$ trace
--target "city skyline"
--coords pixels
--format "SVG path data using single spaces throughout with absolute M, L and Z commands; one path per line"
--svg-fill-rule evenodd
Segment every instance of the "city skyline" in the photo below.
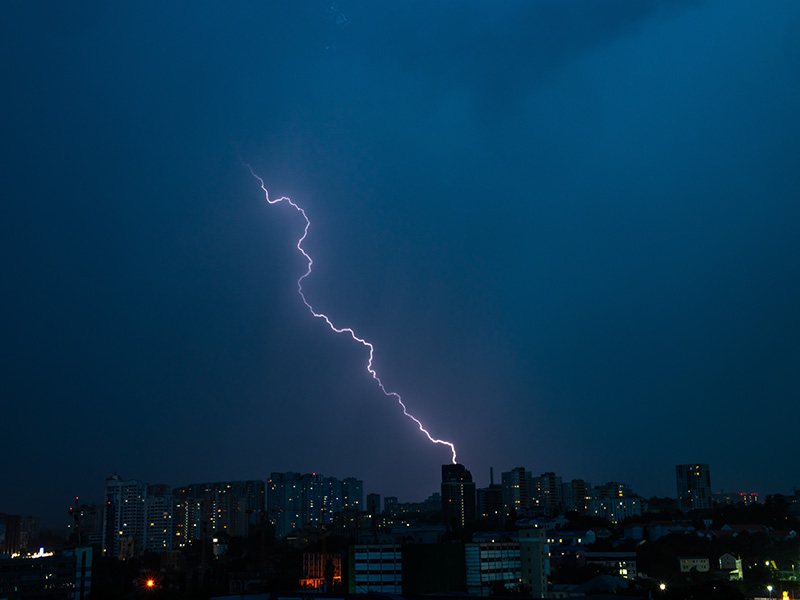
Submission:
M 314 258 L 314 273 L 302 282 L 310 304 L 375 344 L 374 368 L 437 438 L 452 441 L 478 487 L 486 487 L 490 466 L 498 473 L 517 468 L 595 482 L 626 481 L 644 497 L 673 495 L 676 465 L 710 464 L 713 490 L 787 494 L 800 483 L 793 442 L 800 411 L 800 236 L 800 117 L 799 40 L 800 4 L 780 0 L 766 7 L 743 0 L 556 0 L 377 4 L 361 0 L 223 6 L 2 3 L 0 41 L 10 59 L 2 66 L 5 161 L 0 246 L 3 410 L 0 511 L 59 519 L 75 496 L 100 494 L 97 483 L 115 472 L 156 482 L 264 479 L 271 471 L 354 475 L 381 495 L 420 500 L 438 488 L 450 448 L 430 444 L 364 370 L 366 350 L 310 317 L 295 287 L 306 266 L 295 245 L 305 223 L 287 206 L 271 206 L 240 159 L 252 165 L 273 197 L 288 196 L 304 207 L 312 223 L 304 246 Z
M 694 467 L 695 463 L 691 465 L 676 465 L 672 472 L 672 490 L 660 496 L 639 489 L 635 482 L 623 482 L 618 477 L 603 481 L 577 476 L 564 476 L 546 470 L 539 475 L 525 467 L 518 466 L 505 471 L 496 471 L 484 481 L 467 470 L 476 492 L 488 490 L 493 484 L 504 491 L 509 487 L 523 488 L 522 496 L 517 495 L 511 503 L 520 508 L 526 506 L 529 499 L 542 492 L 521 480 L 520 477 L 558 479 L 558 486 L 577 486 L 590 495 L 610 484 L 625 486 L 627 493 L 646 501 L 653 498 L 673 499 L 680 505 L 684 488 L 679 481 L 675 482 L 675 470 L 684 467 Z M 197 486 L 215 486 L 221 483 L 242 483 L 261 482 L 268 486 L 274 476 L 293 476 L 321 481 L 325 480 L 358 481 L 362 502 L 362 510 L 369 511 L 368 496 L 377 495 L 383 501 L 390 497 L 401 503 L 422 503 L 440 492 L 440 484 L 419 496 L 408 496 L 401 493 L 387 493 L 381 490 L 372 488 L 356 474 L 334 475 L 313 471 L 306 472 L 296 471 L 278 472 L 270 471 L 270 477 L 237 479 L 223 478 L 189 483 L 155 480 L 142 476 L 131 477 L 115 472 L 105 477 L 107 494 L 109 481 L 118 480 L 136 483 L 144 493 L 150 488 L 169 488 L 174 493 L 183 493 Z M 41 521 L 43 529 L 57 529 L 72 524 L 72 510 L 82 507 L 99 508 L 104 492 L 86 492 L 69 498 L 55 510 L 51 508 L 49 512 L 38 513 L 0 509 L 0 513 L 15 514 L 37 518 Z M 755 496 L 762 504 L 768 495 L 792 495 L 796 488 L 756 492 L 752 490 L 727 488 L 712 485 L 707 497 L 709 504 L 703 504 L 700 508 L 710 509 L 712 496 L 719 495 L 720 501 L 729 502 L 731 497 L 740 495 L 747 496 L 746 503 L 752 502 Z M 448 463 L 439 467 L 439 472 L 444 467 L 452 466 L 462 469 L 465 465 Z M 708 477 L 709 465 L 700 464 L 704 471 Z M 503 503 L 509 503 L 509 498 L 503 497 Z M 55 503 L 51 501 L 46 505 L 51 507 Z M 506 476 L 514 478 L 506 481 Z M 562 492 L 559 488 L 559 499 Z

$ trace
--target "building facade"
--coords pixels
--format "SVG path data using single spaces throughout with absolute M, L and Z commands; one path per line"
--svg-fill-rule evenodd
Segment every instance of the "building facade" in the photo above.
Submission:
M 676 466 L 676 476 L 677 490 L 680 509 L 684 511 L 703 509 L 704 510 L 710 509 L 712 496 L 711 491 L 709 464 L 685 464 Z
M 471 474 L 462 464 L 448 464 L 442 466 L 442 481 L 441 488 L 442 516 L 445 527 L 451 531 L 462 531 L 473 525 L 476 519 L 476 501 L 475 484 L 472 480 Z

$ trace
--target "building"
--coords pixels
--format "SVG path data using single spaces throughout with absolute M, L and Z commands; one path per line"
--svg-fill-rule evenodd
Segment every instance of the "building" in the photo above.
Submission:
M 586 551 L 585 556 L 586 564 L 599 566 L 621 577 L 628 579 L 635 579 L 637 576 L 637 571 L 636 552 L 590 552 Z
M 192 484 L 175 489 L 173 493 L 176 507 L 176 516 L 175 537 L 178 541 L 178 545 L 182 546 L 189 542 L 218 534 L 226 534 L 230 536 L 247 536 L 253 527 L 257 525 L 265 509 L 265 482 L 260 480 L 247 480 L 245 481 L 228 481 Z
M 743 580 L 743 566 L 742 559 L 737 555 L 726 553 L 719 558 L 719 570 L 727 573 L 728 577 L 730 581 L 739 581 Z
M 333 501 L 333 512 L 338 512 L 342 510 L 351 510 L 364 511 L 363 481 L 357 479 L 349 476 L 341 481 L 341 486 L 334 488 Z
M 288 473 L 272 473 L 268 483 L 267 498 L 267 509 L 270 522 L 275 528 L 275 536 L 281 539 L 292 531 L 311 526 L 318 526 L 332 522 L 334 513 L 345 511 L 363 511 L 363 481 L 353 478 L 347 478 L 342 481 L 316 473 L 306 474 Z
M 92 548 L 78 548 L 70 550 L 66 550 L 57 555 L 48 552 L 26 557 L 0 558 L 0 598 L 11 600 L 39 599 L 44 598 L 55 600 L 84 600 L 89 596 L 91 589 L 92 557 Z
M 381 514 L 382 510 L 381 499 L 381 495 L 376 493 L 372 493 L 367 495 L 366 500 L 366 509 L 370 514 L 375 515 Z
M 39 529 L 39 519 L 35 517 L 9 514 L 0 514 L 0 554 L 22 554 L 34 551 L 33 542 L 38 535 Z
M 362 593 L 373 592 L 395 594 L 403 594 L 402 557 L 402 552 L 400 544 L 384 544 L 380 545 L 361 545 L 351 546 L 350 568 L 352 569 L 349 588 L 350 593 Z
M 115 474 L 106 479 L 104 522 L 103 527 L 103 555 L 118 558 L 126 558 L 137 555 L 143 552 L 145 547 L 146 529 L 146 500 L 148 487 L 146 483 L 138 480 L 123 480 L 119 475 Z
M 484 597 L 502 595 L 507 592 L 511 592 L 520 590 L 522 580 L 520 566 L 520 545 L 518 540 L 493 540 L 465 544 L 466 587 L 468 593 Z
M 562 483 L 562 498 L 565 511 L 575 511 L 582 515 L 589 515 L 589 503 L 594 498 L 591 484 L 581 479 L 574 479 L 569 482 Z
M 478 519 L 482 521 L 484 526 L 490 529 L 500 530 L 504 528 L 505 522 L 505 513 L 503 503 L 502 486 L 498 484 L 490 484 L 489 488 L 481 488 L 476 490 L 477 512 Z
M 633 496 L 632 497 L 610 498 L 600 498 L 594 499 L 589 502 L 589 515 L 604 518 L 614 524 L 617 524 L 629 517 L 642 515 L 646 510 L 644 502 L 641 498 Z
M 163 484 L 148 486 L 148 491 L 145 501 L 145 541 L 144 548 L 146 552 L 167 552 L 173 550 L 173 541 L 175 536 L 174 521 L 174 500 L 169 486 Z
M 546 529 L 538 527 L 521 528 L 518 533 L 519 537 L 520 557 L 520 572 L 523 586 L 531 598 L 545 598 L 548 590 L 547 581 L 549 573 L 549 562 L 548 558 L 549 552 L 547 542 Z
M 475 484 L 472 480 L 471 474 L 462 464 L 447 464 L 442 466 L 442 482 L 441 486 L 442 516 L 445 527 L 450 531 L 462 531 L 472 526 L 476 519 L 476 501 Z
M 717 492 L 712 494 L 712 505 L 717 506 L 722 506 L 742 504 L 745 505 L 758 504 L 758 494 L 753 492 Z
M 680 509 L 684 511 L 695 510 L 705 510 L 710 509 L 712 496 L 711 491 L 709 464 L 685 464 L 676 466 L 676 474 L 677 490 Z
M 553 516 L 558 513 L 559 509 L 562 505 L 562 478 L 551 472 L 546 472 L 533 480 L 534 484 L 534 496 L 536 499 L 536 506 L 540 508 L 546 514 Z
M 300 581 L 300 587 L 304 589 L 313 589 L 320 592 L 332 591 L 328 588 L 329 581 L 332 586 L 338 586 L 342 580 L 342 555 L 338 553 L 303 553 L 303 575 Z
M 705 573 L 710 571 L 710 560 L 706 557 L 679 557 L 678 560 L 681 573 L 689 573 L 693 571 L 700 573 Z
M 508 472 L 501 473 L 502 498 L 505 514 L 508 515 L 513 511 L 517 516 L 521 516 L 525 510 L 530 507 L 532 498 L 532 475 L 522 467 L 517 467 Z

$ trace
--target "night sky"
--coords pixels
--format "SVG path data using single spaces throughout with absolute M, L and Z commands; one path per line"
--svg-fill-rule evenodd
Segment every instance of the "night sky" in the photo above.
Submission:
M 1 307 L 0 512 L 36 514 L 47 523 L 65 522 L 72 498 L 100 502 L 107 475 L 177 485 L 203 481 L 268 478 L 273 470 L 363 478 L 365 491 L 417 502 L 437 490 L 448 449 L 430 444 L 365 373 L 366 351 L 311 317 L 295 291 L 306 265 L 294 246 L 304 223 L 288 205 L 269 205 L 239 155 L 263 177 L 272 197 L 287 195 L 307 209 L 312 225 L 306 246 L 316 263 L 304 289 L 314 306 L 375 344 L 378 373 L 436 436 L 451 440 L 480 487 L 515 466 L 593 482 L 624 481 L 643 496 L 675 495 L 675 464 L 709 462 L 714 490 L 789 493 L 800 481 L 796 447 L 800 405 L 800 4 L 795 0 L 575 0 L 388 2 L 57 3 L 24 1 L 0 2 L 0 137 L 3 149 L 0 214 Z

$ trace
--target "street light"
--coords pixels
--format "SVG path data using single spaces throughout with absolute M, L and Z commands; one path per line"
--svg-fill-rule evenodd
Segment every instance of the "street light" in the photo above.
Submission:
M 660 583 L 659 588 L 662 592 L 666 590 L 666 584 L 664 583 Z
M 767 588 L 769 595 L 770 600 L 772 597 L 773 586 L 772 585 L 768 585 Z

